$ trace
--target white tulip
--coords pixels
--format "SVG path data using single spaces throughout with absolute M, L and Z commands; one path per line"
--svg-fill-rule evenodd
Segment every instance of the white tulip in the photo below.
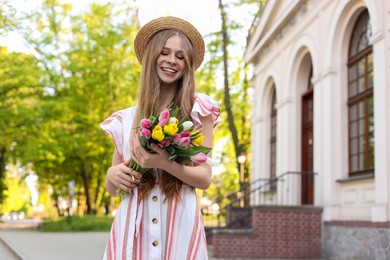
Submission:
M 183 127 L 183 131 L 186 131 L 192 128 L 193 124 L 194 123 L 190 121 L 186 121 L 182 123 Z

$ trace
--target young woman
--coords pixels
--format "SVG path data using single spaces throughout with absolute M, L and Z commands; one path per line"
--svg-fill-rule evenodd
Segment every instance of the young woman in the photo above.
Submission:
M 168 154 L 156 145 L 152 147 L 154 154 L 147 152 L 140 144 L 133 127 L 144 117 L 149 117 L 154 103 L 159 114 L 170 102 L 181 108 L 178 118 L 186 116 L 194 122 L 194 128 L 200 130 L 204 136 L 203 146 L 212 147 L 213 129 L 220 121 L 218 104 L 207 95 L 195 92 L 194 72 L 202 63 L 205 49 L 203 40 L 196 28 L 186 21 L 175 17 L 162 17 L 147 23 L 137 34 L 134 45 L 137 57 L 142 66 L 138 103 L 137 107 L 132 107 L 116 112 L 101 124 L 102 129 L 111 136 L 115 144 L 112 165 L 107 171 L 106 188 L 111 195 L 115 197 L 117 189 L 121 189 L 129 193 L 122 201 L 115 217 L 104 257 L 106 259 L 180 259 L 208 259 L 206 238 L 195 189 L 207 189 L 211 181 L 211 167 L 205 164 L 182 165 L 168 159 Z M 128 168 L 130 157 L 143 167 L 153 169 L 142 175 Z

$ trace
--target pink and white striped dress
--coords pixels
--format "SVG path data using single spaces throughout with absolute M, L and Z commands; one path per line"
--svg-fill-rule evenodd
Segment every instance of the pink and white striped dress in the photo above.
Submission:
M 140 201 L 138 188 L 133 189 L 133 192 L 123 199 L 114 219 L 103 259 L 115 260 L 132 259 L 143 259 L 147 260 L 160 259 L 168 260 L 197 259 L 201 260 L 208 259 L 207 246 L 202 217 L 194 187 L 183 185 L 178 199 L 171 199 L 164 201 L 165 196 L 159 184 L 159 174 L 155 170 L 156 180 L 156 185 L 146 197 Z M 130 158 L 130 134 L 136 106 L 116 112 L 100 124 L 105 133 L 110 135 L 114 141 L 115 145 L 123 160 Z M 194 121 L 194 126 L 197 130 L 202 128 L 199 115 L 203 116 L 212 115 L 214 127 L 221 121 L 219 114 L 219 104 L 205 94 L 197 93 L 191 115 Z

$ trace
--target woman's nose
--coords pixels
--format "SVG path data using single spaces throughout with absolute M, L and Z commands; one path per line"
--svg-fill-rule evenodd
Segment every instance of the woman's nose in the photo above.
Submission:
M 176 64 L 176 58 L 174 54 L 170 54 L 168 58 L 168 62 L 172 64 Z

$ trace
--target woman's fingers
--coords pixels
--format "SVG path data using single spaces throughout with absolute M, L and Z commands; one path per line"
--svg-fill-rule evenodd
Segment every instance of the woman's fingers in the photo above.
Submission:
M 151 147 L 153 150 L 154 151 L 157 153 L 155 154 L 164 155 L 166 154 L 166 151 L 157 145 L 153 143 L 152 142 Z
M 135 180 L 139 180 L 138 181 L 142 178 L 142 174 L 139 173 L 126 166 L 123 168 L 122 169 L 122 170 L 125 174 L 129 176 L 134 176 Z M 131 177 L 129 178 L 132 179 Z
M 119 172 L 122 172 L 126 174 L 130 174 L 132 171 L 132 169 L 127 166 L 123 164 L 123 166 L 122 164 L 119 168 Z
M 133 175 L 136 180 L 137 181 L 138 180 L 139 182 L 142 178 L 142 174 L 138 172 L 134 171 L 133 172 L 132 170 L 131 175 Z
M 130 159 L 131 161 L 130 157 L 129 159 L 123 162 L 123 166 L 124 165 L 128 167 L 130 163 Z
M 129 191 L 133 188 L 137 186 L 140 181 L 136 179 L 135 178 L 135 177 L 131 175 L 124 175 L 119 181 L 117 187 L 124 190 Z
M 139 183 L 142 176 L 142 175 L 136 172 L 131 170 L 132 171 L 128 174 L 125 174 L 122 176 L 123 180 L 124 180 L 129 183 L 136 184 L 138 184 Z
M 141 174 L 131 169 L 123 163 L 122 165 L 117 165 L 120 167 L 116 167 L 116 169 L 113 173 L 111 178 L 113 183 L 116 187 L 125 190 L 129 191 L 128 190 L 133 188 L 139 184 L 142 177 L 142 175 Z

